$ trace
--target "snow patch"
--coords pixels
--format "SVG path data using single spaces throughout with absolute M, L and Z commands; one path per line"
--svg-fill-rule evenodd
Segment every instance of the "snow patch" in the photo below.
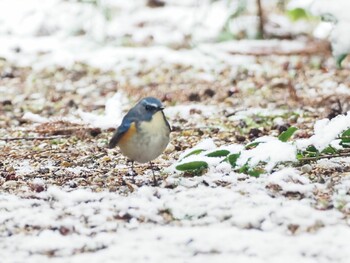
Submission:
M 336 139 L 339 134 L 346 130 L 350 128 L 350 115 L 348 112 L 347 115 L 339 115 L 332 119 L 331 120 L 327 119 L 318 120 L 314 126 L 314 135 L 307 139 L 300 139 L 296 141 L 296 146 L 297 144 L 298 149 L 306 149 L 310 145 L 314 145 L 318 150 L 322 150 L 332 143 L 332 141 Z
M 250 150 L 242 151 L 240 156 L 236 163 L 241 166 L 247 163 L 252 167 L 256 166 L 261 162 L 266 163 L 265 169 L 269 172 L 279 163 L 284 162 L 296 162 L 296 147 L 288 143 L 282 142 L 275 137 L 272 141 L 270 137 L 269 141 L 264 142 L 259 144 L 254 148 Z
M 88 124 L 94 127 L 97 127 L 102 129 L 115 128 L 121 123 L 123 116 L 124 109 L 129 105 L 129 101 L 126 96 L 123 92 L 117 92 L 114 96 L 106 101 L 105 110 L 104 115 L 99 115 L 92 113 L 85 112 L 81 110 L 78 110 L 78 115 L 80 116 L 84 123 Z

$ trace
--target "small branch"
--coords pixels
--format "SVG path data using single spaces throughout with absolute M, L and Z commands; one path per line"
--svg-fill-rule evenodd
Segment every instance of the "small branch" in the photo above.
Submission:
M 59 136 L 54 136 L 38 137 L 16 137 L 4 138 L 0 138 L 0 140 L 8 142 L 9 141 L 26 140 L 47 140 L 58 139 L 71 137 L 68 135 L 61 135 Z
M 317 54 L 321 54 L 326 55 L 330 54 L 330 44 L 326 41 L 320 40 L 316 40 L 305 42 L 305 46 L 303 46 L 292 48 L 288 48 L 288 43 L 302 43 L 299 41 L 290 41 L 286 40 L 282 41 L 277 41 L 263 40 L 267 43 L 271 42 L 271 46 L 262 46 L 256 45 L 251 48 L 243 51 L 241 47 L 233 45 L 228 49 L 222 49 L 223 51 L 228 53 L 232 55 L 259 56 L 268 56 L 272 55 L 281 56 L 285 56 L 302 55 L 307 56 Z
M 258 13 L 259 21 L 259 32 L 260 38 L 264 39 L 265 37 L 264 25 L 265 21 L 262 7 L 261 0 L 257 0 Z
M 345 151 L 347 152 L 342 152 L 337 154 L 325 155 L 323 155 L 315 157 L 305 157 L 298 160 L 298 161 L 303 162 L 307 162 L 316 161 L 322 159 L 329 159 L 339 157 L 350 157 L 350 151 Z
M 288 87 L 287 85 L 289 93 L 289 94 L 292 100 L 297 101 L 299 101 L 299 99 L 295 88 L 290 79 L 288 82 Z
M 236 115 L 236 113 L 247 110 L 248 109 L 243 108 L 245 109 L 239 109 L 225 115 L 225 117 L 228 117 L 226 118 Z

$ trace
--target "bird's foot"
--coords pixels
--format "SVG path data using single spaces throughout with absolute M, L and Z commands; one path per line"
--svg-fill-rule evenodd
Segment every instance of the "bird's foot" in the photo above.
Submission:
M 153 164 L 154 163 L 150 162 L 150 167 L 148 168 L 151 168 L 152 172 L 153 180 L 153 184 L 151 185 L 155 186 L 159 186 L 159 183 L 155 175 L 155 171 L 154 167 L 155 168 Z M 158 168 L 159 171 L 159 169 L 160 168 L 156 167 L 156 169 Z
M 134 169 L 130 169 L 126 174 L 125 176 L 130 178 L 129 180 L 133 183 L 135 183 L 135 178 L 138 174 L 137 173 Z

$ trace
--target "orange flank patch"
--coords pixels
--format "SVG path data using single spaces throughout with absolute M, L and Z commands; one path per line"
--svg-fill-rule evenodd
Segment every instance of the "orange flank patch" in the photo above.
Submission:
M 120 139 L 119 144 L 123 144 L 127 143 L 130 138 L 136 133 L 136 126 L 134 121 L 133 123 L 131 123 L 130 127 L 127 131 L 127 132 L 124 133 Z

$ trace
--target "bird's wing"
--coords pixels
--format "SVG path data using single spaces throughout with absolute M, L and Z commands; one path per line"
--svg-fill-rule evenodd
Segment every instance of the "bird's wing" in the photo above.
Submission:
M 109 143 L 108 147 L 110 148 L 114 148 L 122 138 L 129 130 L 131 128 L 135 128 L 135 123 L 133 119 L 126 119 L 124 118 L 121 125 L 118 128 L 114 134 L 112 138 Z

